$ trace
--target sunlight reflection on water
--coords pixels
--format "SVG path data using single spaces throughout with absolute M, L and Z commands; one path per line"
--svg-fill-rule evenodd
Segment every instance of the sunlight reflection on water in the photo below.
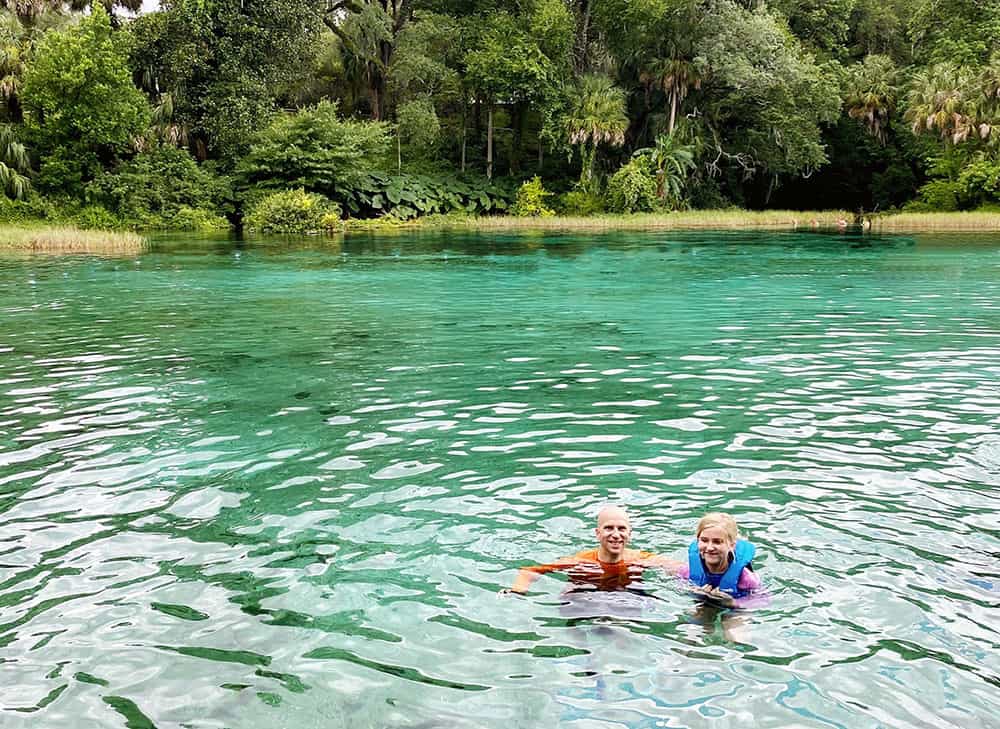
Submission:
M 525 239 L 433 236 L 346 240 L 342 247 L 257 245 L 166 245 L 137 261 L 87 258 L 0 258 L 0 676 L 3 726 L 183 726 L 510 727 L 828 726 L 982 726 L 1000 713 L 998 494 L 1000 490 L 1000 246 L 960 241 L 703 233 Z M 518 567 L 590 546 L 593 513 L 606 500 L 632 506 L 636 546 L 680 557 L 701 512 L 731 510 L 760 551 L 756 563 L 773 596 L 734 640 L 720 616 L 698 615 L 672 578 L 649 573 L 644 596 L 612 595 L 607 603 L 566 608 L 561 577 L 544 577 L 527 598 L 496 599 Z

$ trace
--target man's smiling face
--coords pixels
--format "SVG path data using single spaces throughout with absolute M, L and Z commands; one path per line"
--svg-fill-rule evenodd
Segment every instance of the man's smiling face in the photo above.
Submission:
M 598 558 L 604 562 L 616 562 L 622 559 L 623 554 L 631 535 L 631 528 L 627 514 L 622 509 L 615 507 L 608 507 L 599 512 L 596 533 L 599 543 Z

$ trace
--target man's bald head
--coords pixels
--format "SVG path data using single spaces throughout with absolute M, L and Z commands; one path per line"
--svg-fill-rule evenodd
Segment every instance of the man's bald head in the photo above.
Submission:
M 599 543 L 598 552 L 599 561 L 607 563 L 614 563 L 621 560 L 631 536 L 631 530 L 629 518 L 625 510 L 616 506 L 605 506 L 598 512 L 596 534 Z
M 610 519 L 620 519 L 625 521 L 625 523 L 630 525 L 630 521 L 627 512 L 623 508 L 612 505 L 606 505 L 600 509 L 597 515 L 597 525 L 599 529 L 602 524 Z

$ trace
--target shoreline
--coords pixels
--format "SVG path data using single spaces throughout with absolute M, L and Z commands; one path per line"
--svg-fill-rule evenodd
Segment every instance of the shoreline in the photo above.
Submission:
M 642 213 L 627 215 L 598 215 L 586 217 L 562 216 L 522 218 L 509 216 L 464 217 L 452 216 L 431 216 L 404 221 L 392 221 L 380 219 L 345 221 L 345 231 L 349 234 L 411 230 L 459 230 L 489 232 L 573 231 L 588 232 L 684 230 L 761 230 L 797 232 L 841 230 L 866 233 L 976 232 L 981 233 L 1000 232 L 1000 212 L 904 213 L 865 215 L 861 224 L 855 223 L 855 214 L 844 211 L 788 211 L 699 210 L 667 213 Z
M 587 217 L 561 216 L 524 218 L 509 216 L 470 217 L 435 215 L 403 221 L 382 219 L 346 220 L 342 232 L 347 235 L 417 231 L 462 231 L 498 233 L 652 231 L 691 230 L 802 232 L 903 233 L 1000 233 L 1000 212 L 901 213 L 866 215 L 860 225 L 853 222 L 855 215 L 842 211 L 787 211 L 701 210 L 666 213 L 645 213 L 626 215 L 598 215 Z M 89 230 L 53 225 L 37 224 L 0 224 L 0 251 L 61 254 L 83 253 L 138 254 L 148 246 L 147 236 L 132 232 Z

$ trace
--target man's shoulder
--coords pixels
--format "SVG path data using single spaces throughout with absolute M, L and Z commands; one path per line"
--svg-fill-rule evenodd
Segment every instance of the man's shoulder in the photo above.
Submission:
M 596 548 L 580 551 L 571 558 L 580 561 L 598 562 L 598 549 Z
M 658 557 L 656 553 L 648 551 L 633 549 L 626 549 L 624 556 L 625 561 L 632 562 L 638 562 L 653 558 Z

